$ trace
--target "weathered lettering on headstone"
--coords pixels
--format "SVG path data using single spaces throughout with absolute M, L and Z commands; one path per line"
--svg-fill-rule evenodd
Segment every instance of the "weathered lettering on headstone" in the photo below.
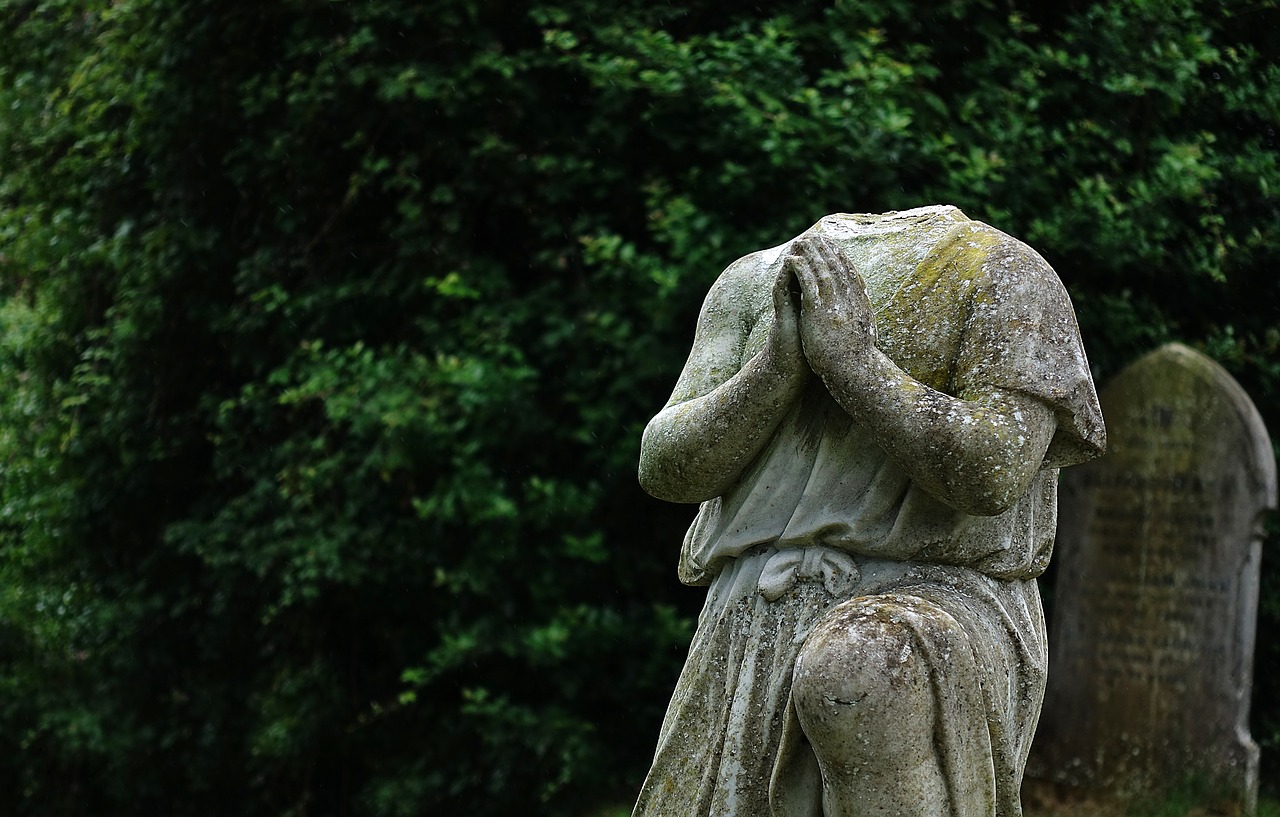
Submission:
M 1231 376 L 1208 357 L 1174 343 L 1152 353 L 1125 369 L 1101 394 L 1111 448 L 1104 459 L 1063 474 L 1057 549 L 1058 577 L 1046 704 L 1035 751 L 1037 772 L 1057 781 L 1123 796 L 1156 792 L 1193 776 L 1234 798 L 1248 814 L 1255 806 L 1259 749 L 1248 733 L 1248 725 L 1263 513 L 1276 505 L 1276 469 L 1269 438 L 1255 407 Z

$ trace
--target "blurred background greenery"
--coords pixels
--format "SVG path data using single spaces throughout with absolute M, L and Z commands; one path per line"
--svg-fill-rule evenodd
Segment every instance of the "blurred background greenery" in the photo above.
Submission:
M 866 0 L 743 2 L 622 0 L 0 0 L 0 701 L 0 812 L 19 815 L 589 815 L 632 799 L 645 770 L 702 594 L 675 583 L 675 556 L 693 509 L 646 498 L 633 477 L 640 431 L 675 382 L 706 287 L 738 255 L 788 239 L 825 214 L 949 203 L 1031 243 L 1055 266 L 1072 294 L 1098 378 L 1168 339 L 1195 345 L 1229 368 L 1280 432 L 1280 67 L 1280 17 L 1275 0 Z M 1280 786 L 1280 569 L 1266 556 L 1253 715 L 1268 787 Z

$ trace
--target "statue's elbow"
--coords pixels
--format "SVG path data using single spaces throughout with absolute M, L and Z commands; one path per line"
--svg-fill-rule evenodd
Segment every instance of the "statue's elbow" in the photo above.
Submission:
M 683 504 L 696 504 L 721 495 L 724 491 L 721 486 L 706 478 L 698 479 L 699 473 L 697 468 L 690 469 L 676 459 L 651 450 L 642 450 L 638 472 L 639 484 L 651 496 L 664 501 Z
M 655 498 L 667 500 L 668 487 L 666 481 L 660 475 L 660 469 L 656 468 L 648 458 L 642 455 L 638 471 L 638 481 L 643 490 Z
M 659 441 L 662 437 L 662 431 L 656 428 L 659 418 L 655 417 L 645 429 L 642 437 L 638 471 L 638 480 L 641 487 L 652 496 L 668 501 L 670 468 Z
M 697 504 L 722 495 L 734 485 L 737 473 L 715 456 L 710 456 L 707 440 L 680 434 L 662 420 L 666 418 L 660 413 L 645 429 L 642 438 L 638 476 L 641 487 L 652 496 L 665 501 L 684 504 Z
M 986 479 L 976 479 L 965 483 L 964 490 L 957 492 L 953 505 L 963 512 L 972 516 L 989 517 L 998 516 L 1007 512 L 1018 504 L 1031 488 L 1031 475 L 1004 473 L 997 472 L 987 475 Z
M 1037 451 L 1025 444 L 1025 437 L 1019 436 L 1015 441 L 1009 433 L 986 440 L 983 445 L 967 447 L 951 461 L 960 467 L 949 469 L 944 479 L 950 492 L 951 506 L 971 516 L 992 517 L 1002 515 L 1019 504 L 1032 488 L 1043 459 L 1043 449 Z
M 998 516 L 1006 512 L 1016 504 L 1016 500 L 1003 495 L 993 496 L 983 495 L 964 497 L 958 504 L 961 511 L 971 516 L 988 517 Z
M 673 502 L 686 502 L 680 474 L 682 469 L 677 464 L 680 457 L 679 451 L 673 449 L 674 436 L 662 421 L 664 416 L 660 414 L 647 425 L 642 436 L 638 473 L 639 485 L 649 494 L 658 499 Z
M 695 504 L 711 497 L 703 496 L 704 491 L 699 491 L 697 487 L 681 477 L 680 469 L 656 463 L 650 458 L 642 456 L 638 475 L 640 485 L 647 493 L 656 498 L 665 501 L 684 504 Z

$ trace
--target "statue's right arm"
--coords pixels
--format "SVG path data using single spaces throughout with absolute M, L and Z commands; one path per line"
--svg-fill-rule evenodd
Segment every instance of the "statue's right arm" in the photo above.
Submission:
M 643 434 L 639 472 L 641 486 L 654 497 L 674 502 L 698 503 L 724 494 L 766 445 L 781 420 L 799 394 L 810 372 L 802 351 L 799 333 L 799 309 L 791 261 L 783 262 L 771 282 L 762 282 L 759 256 L 748 256 L 725 270 L 708 295 L 701 312 L 692 350 L 667 406 L 650 421 Z M 749 334 L 756 318 L 773 322 L 763 348 L 744 362 Z M 771 289 L 760 293 L 761 282 Z

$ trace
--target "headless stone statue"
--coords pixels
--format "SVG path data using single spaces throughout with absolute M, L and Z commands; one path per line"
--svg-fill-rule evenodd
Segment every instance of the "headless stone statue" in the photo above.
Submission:
M 1035 578 L 1046 568 L 1055 534 L 1057 469 L 1101 454 L 1105 431 L 1070 299 L 1050 266 L 1026 245 L 948 206 L 880 215 L 832 214 L 789 243 L 743 257 L 723 271 L 704 303 L 690 356 L 668 404 L 645 428 L 640 465 L 641 484 L 657 498 L 702 505 L 681 549 L 681 581 L 709 587 L 707 601 L 663 725 L 654 761 L 634 812 L 640 817 L 1018 817 L 1021 777 L 1041 704 L 1046 670 L 1044 621 Z

